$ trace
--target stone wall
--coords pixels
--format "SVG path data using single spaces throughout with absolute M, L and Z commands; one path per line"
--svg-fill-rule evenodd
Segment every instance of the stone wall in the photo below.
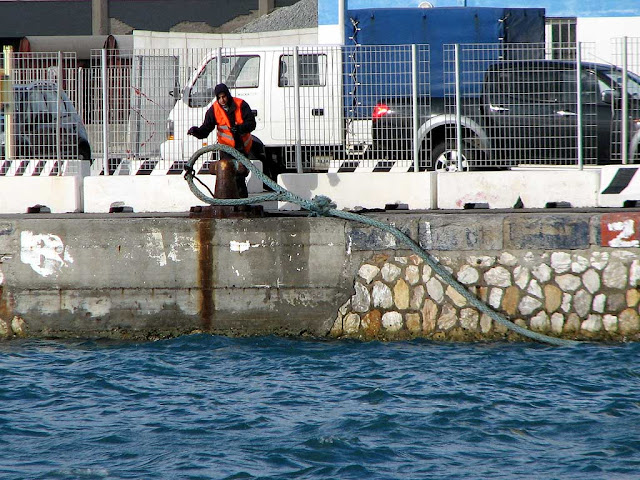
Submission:
M 187 214 L 131 214 L 41 214 L 0 216 L 0 337 L 158 338 L 200 331 L 229 335 L 298 335 L 393 339 L 417 337 L 452 340 L 519 338 L 479 313 L 395 237 L 383 229 L 333 218 L 281 217 L 226 219 L 189 218 Z M 615 212 L 423 212 L 367 213 L 372 218 L 395 225 L 431 254 L 474 294 L 513 321 L 531 329 L 568 338 L 614 341 L 639 340 L 640 209 Z
M 491 307 L 521 326 L 548 335 L 574 339 L 623 341 L 640 339 L 640 290 L 640 254 L 638 249 L 613 249 L 592 248 L 578 251 L 507 251 L 495 254 L 465 254 L 461 252 L 449 252 L 435 257 L 461 283 Z M 331 332 L 331 336 L 367 339 L 392 339 L 420 337 L 453 340 L 470 340 L 518 337 L 472 306 L 416 255 L 398 256 L 378 253 L 361 263 L 354 285 L 354 294 L 339 310 Z

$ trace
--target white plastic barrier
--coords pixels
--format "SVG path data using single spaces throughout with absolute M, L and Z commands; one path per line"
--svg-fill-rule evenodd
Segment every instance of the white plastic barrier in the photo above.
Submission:
M 338 209 L 350 209 L 363 208 L 367 209 L 384 208 L 388 205 L 406 205 L 409 210 L 436 209 L 436 174 L 432 172 L 409 173 L 379 172 L 353 172 L 351 173 L 327 173 L 283 174 L 278 176 L 278 184 L 302 198 L 309 199 L 319 195 L 327 196 L 336 204 Z M 300 210 L 299 205 L 288 202 L 278 202 L 278 210 Z
M 526 169 L 514 171 L 482 172 L 451 172 L 439 173 L 437 179 L 438 207 L 442 209 L 462 209 L 473 205 L 484 204 L 490 208 L 544 208 L 550 204 L 560 206 L 564 201 L 572 207 L 598 207 L 598 189 L 600 185 L 600 169 L 579 170 L 575 169 Z
M 7 214 L 26 213 L 29 208 L 39 205 L 48 207 L 52 213 L 71 213 L 83 211 L 83 177 L 79 176 L 8 176 L 0 178 L 0 213 Z
M 193 206 L 201 206 L 208 205 L 198 199 L 191 191 L 183 175 L 114 175 L 112 176 L 96 176 L 86 177 L 84 183 L 84 211 L 88 213 L 103 213 L 108 212 L 114 203 L 132 208 L 134 212 L 187 212 Z M 247 180 L 247 186 L 249 193 L 259 193 L 263 191 L 262 181 L 250 174 Z M 209 188 L 213 193 L 215 185 L 215 176 L 207 174 L 198 176 Z M 195 184 L 205 195 L 210 196 L 209 192 L 196 180 Z M 262 162 L 254 161 L 255 165 L 262 171 Z
M 612 165 L 602 167 L 601 172 L 601 178 L 598 204 L 602 207 L 623 207 L 626 201 L 640 202 L 640 166 L 616 166 Z

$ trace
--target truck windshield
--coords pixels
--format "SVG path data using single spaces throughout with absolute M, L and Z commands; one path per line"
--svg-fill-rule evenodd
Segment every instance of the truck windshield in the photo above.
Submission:
M 221 70 L 222 78 L 222 82 L 232 89 L 237 88 L 254 88 L 259 87 L 260 57 L 256 55 L 239 55 L 222 57 L 222 66 Z M 214 88 L 217 83 L 217 58 L 213 57 L 203 68 L 193 84 L 189 96 L 189 105 L 192 107 L 203 107 L 214 101 Z

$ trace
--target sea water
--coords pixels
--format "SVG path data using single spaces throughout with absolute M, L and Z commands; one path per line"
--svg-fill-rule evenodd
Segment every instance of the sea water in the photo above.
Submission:
M 203 335 L 146 343 L 24 340 L 0 343 L 0 478 L 5 480 L 44 479 L 483 479 L 640 479 L 640 344 L 585 344 L 573 347 L 552 347 L 530 343 L 433 343 L 424 341 L 398 342 L 309 341 L 271 337 L 235 339 Z

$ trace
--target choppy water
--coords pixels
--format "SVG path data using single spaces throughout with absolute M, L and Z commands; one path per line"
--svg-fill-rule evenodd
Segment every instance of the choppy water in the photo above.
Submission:
M 420 341 L 397 343 L 317 342 L 274 338 L 232 339 L 199 335 L 146 344 L 33 341 L 0 343 L 0 479 L 457 479 L 632 479 L 640 476 L 640 344 L 560 348 L 529 344 L 437 344 Z

